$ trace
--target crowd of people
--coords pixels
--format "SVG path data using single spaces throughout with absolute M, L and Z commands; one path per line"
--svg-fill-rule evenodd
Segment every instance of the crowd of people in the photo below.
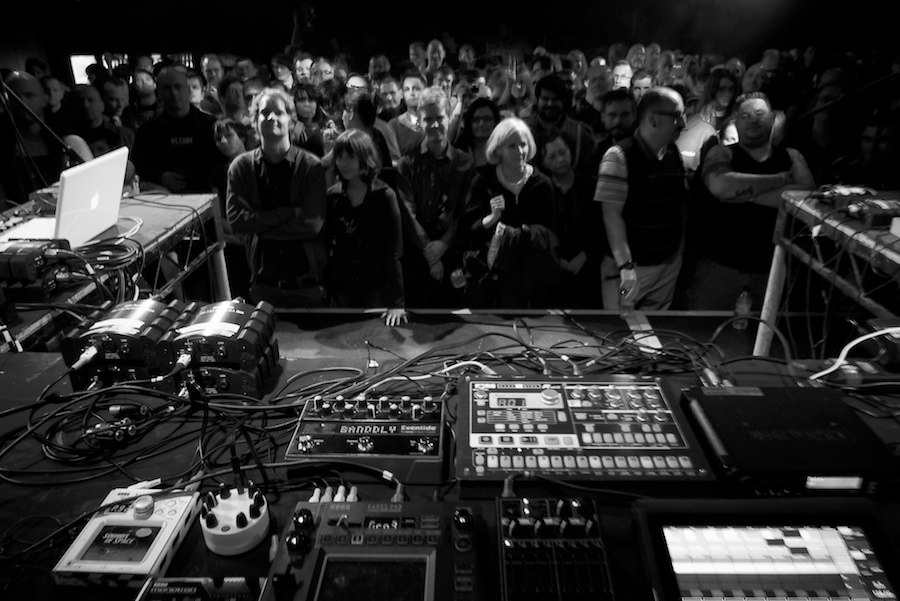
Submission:
M 194 62 L 141 56 L 113 68 L 93 64 L 86 73 L 90 83 L 69 86 L 37 59 L 20 71 L 3 71 L 9 93 L 0 123 L 0 198 L 6 206 L 26 201 L 29 192 L 55 181 L 64 166 L 125 145 L 131 149 L 127 186 L 136 191 L 160 190 L 175 194 L 217 192 L 225 222 L 227 262 L 234 292 L 253 302 L 265 299 L 280 307 L 384 307 L 387 324 L 402 323 L 406 308 L 730 309 L 744 288 L 760 303 L 773 250 L 773 227 L 783 192 L 843 183 L 883 190 L 900 189 L 900 63 L 846 52 L 826 56 L 815 48 L 766 51 L 755 61 L 709 53 L 691 54 L 654 44 L 615 44 L 591 59 L 578 49 L 559 54 L 544 49 L 496 48 L 479 53 L 468 43 L 449 50 L 437 39 L 409 44 L 409 56 L 395 62 L 382 53 L 368 57 L 365 69 L 344 56 L 323 57 L 290 47 L 261 61 L 225 53 L 207 53 Z

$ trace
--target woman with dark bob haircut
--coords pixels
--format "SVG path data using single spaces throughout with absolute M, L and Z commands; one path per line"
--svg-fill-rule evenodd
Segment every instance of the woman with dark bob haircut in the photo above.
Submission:
M 329 254 L 327 288 L 332 305 L 336 307 L 368 308 L 385 307 L 386 311 L 382 316 L 390 327 L 406 321 L 404 292 L 401 267 L 402 237 L 400 210 L 395 192 L 378 177 L 381 166 L 378 151 L 369 134 L 357 129 L 350 129 L 337 136 L 332 151 L 337 183 L 328 190 L 328 211 L 326 221 L 326 238 Z

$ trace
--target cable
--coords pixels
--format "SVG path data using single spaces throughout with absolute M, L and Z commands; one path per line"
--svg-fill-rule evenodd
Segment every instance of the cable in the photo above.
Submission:
M 900 334 L 900 327 L 892 327 L 863 335 L 853 340 L 843 347 L 839 355 L 835 360 L 833 364 L 827 368 L 808 377 L 809 380 L 816 380 L 837 370 L 843 365 L 850 350 L 860 343 L 873 338 L 883 335 L 889 335 Z

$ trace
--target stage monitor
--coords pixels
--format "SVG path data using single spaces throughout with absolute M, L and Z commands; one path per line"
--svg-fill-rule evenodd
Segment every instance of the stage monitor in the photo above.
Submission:
M 656 601 L 790 601 L 816 599 L 859 601 L 894 600 L 899 591 L 897 554 L 885 525 L 868 502 L 856 499 L 785 499 L 755 500 L 658 500 L 637 502 L 635 509 L 641 532 L 644 555 Z

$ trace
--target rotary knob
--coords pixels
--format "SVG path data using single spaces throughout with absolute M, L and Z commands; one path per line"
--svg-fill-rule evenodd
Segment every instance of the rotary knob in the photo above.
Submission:
M 152 516 L 155 504 L 152 496 L 148 495 L 143 495 L 134 500 L 132 505 L 134 517 L 141 520 L 147 519 Z
M 374 442 L 371 437 L 366 436 L 360 437 L 357 441 L 357 449 L 359 452 L 366 453 L 371 452 L 374 447 Z

